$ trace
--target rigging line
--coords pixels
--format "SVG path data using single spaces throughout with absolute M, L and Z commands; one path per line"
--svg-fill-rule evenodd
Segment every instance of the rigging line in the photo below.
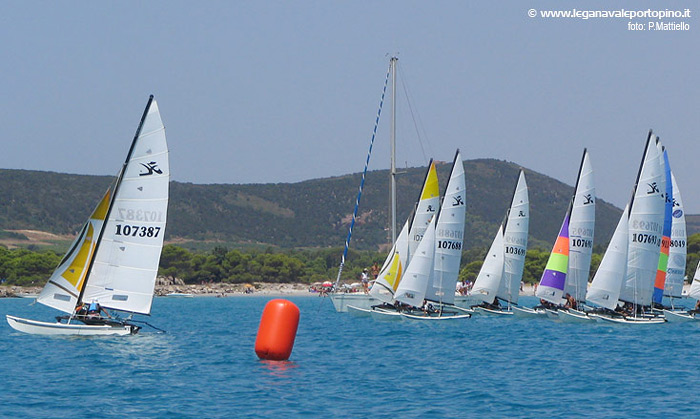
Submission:
M 417 134 L 418 140 L 424 160 L 428 160 L 425 150 L 423 142 L 423 138 L 421 136 L 421 130 L 424 136 L 428 143 L 430 142 L 428 136 L 421 119 L 416 109 L 414 113 L 414 111 L 411 100 L 411 96 L 405 81 L 406 76 L 403 75 L 401 82 L 407 102 L 408 107 L 410 112 L 413 124 Z M 402 75 L 405 70 L 402 65 Z
M 386 76 L 382 92 L 379 106 L 373 130 L 365 164 L 356 200 L 352 218 L 348 231 L 343 254 L 341 260 L 336 281 L 334 285 L 335 290 L 337 291 L 338 286 L 347 255 L 353 228 L 355 223 L 367 172 L 373 146 L 375 139 L 387 88 L 392 66 L 395 62 L 391 60 Z

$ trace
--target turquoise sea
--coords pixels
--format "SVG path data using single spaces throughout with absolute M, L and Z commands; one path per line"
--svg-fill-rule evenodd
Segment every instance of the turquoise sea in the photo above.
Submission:
M 168 331 L 164 334 L 146 330 L 131 337 L 36 337 L 13 331 L 4 320 L 5 313 L 49 321 L 56 312 L 21 298 L 0 300 L 3 325 L 0 334 L 1 368 L 0 417 L 204 418 L 225 417 L 572 417 L 700 417 L 697 396 L 700 386 L 700 324 L 669 324 L 653 327 L 560 324 L 547 320 L 528 320 L 476 317 L 454 325 L 379 322 L 335 312 L 329 299 L 314 296 L 285 298 L 297 304 L 302 314 L 292 357 L 287 363 L 258 361 L 253 347 L 264 304 L 274 297 L 250 296 L 221 298 L 155 299 L 150 323 Z

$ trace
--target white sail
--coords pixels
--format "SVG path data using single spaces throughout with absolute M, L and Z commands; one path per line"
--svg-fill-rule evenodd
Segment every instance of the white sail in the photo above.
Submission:
M 523 170 L 521 170 L 508 215 L 504 233 L 504 269 L 502 282 L 497 296 L 502 299 L 517 304 L 520 286 L 523 274 L 524 264 L 527 248 L 529 221 L 529 202 L 527 186 Z
M 501 225 L 498 230 L 472 288 L 471 295 L 478 296 L 485 302 L 490 304 L 494 302 L 502 280 L 504 265 L 503 225 Z
M 602 260 L 587 292 L 586 300 L 595 304 L 612 310 L 616 307 L 627 269 L 628 239 L 629 206 L 626 206 L 619 221 L 604 255 Z
M 685 275 L 687 250 L 687 238 L 684 208 L 680 192 L 678 188 L 675 176 L 671 172 L 673 198 L 671 241 L 664 290 L 664 295 L 677 298 L 682 297 L 683 284 Z
M 396 241 L 392 247 L 369 293 L 372 296 L 380 300 L 388 303 L 392 302 L 394 293 L 398 286 L 408 263 L 409 245 L 409 232 L 410 217 L 405 223 Z
M 445 304 L 454 304 L 455 290 L 459 274 L 463 243 L 463 239 L 466 209 L 465 200 L 465 177 L 464 166 L 459 149 L 456 154 L 436 224 L 435 240 L 434 271 L 428 286 L 425 299 Z
M 578 301 L 585 301 L 588 283 L 594 238 L 595 216 L 595 202 L 596 198 L 592 166 L 588 152 L 584 150 L 584 154 L 580 168 L 569 223 L 569 254 L 568 269 L 564 294 L 568 293 Z
M 52 274 L 47 283 L 37 298 L 37 302 L 67 313 L 72 314 L 78 301 L 79 295 L 84 283 L 106 215 L 111 197 L 112 191 L 112 185 L 100 201 L 94 210 L 58 266 Z
M 428 284 L 433 270 L 435 246 L 434 247 L 436 217 L 433 217 L 414 255 L 405 271 L 394 297 L 398 301 L 416 307 L 422 306 Z
M 620 300 L 643 306 L 651 304 L 653 288 L 658 266 L 663 229 L 665 205 L 665 169 L 660 141 L 650 132 L 630 209 L 629 224 L 629 238 L 628 263 L 625 281 L 620 296 Z
M 699 261 L 688 293 L 689 298 L 690 297 L 696 299 L 700 299 L 700 263 Z
M 408 237 L 409 249 L 408 261 L 410 259 L 417 248 L 430 221 L 439 210 L 440 206 L 440 200 L 438 179 L 435 164 L 431 159 L 420 196 L 416 206 L 415 214 L 411 223 Z
M 153 294 L 166 224 L 170 176 L 167 145 L 164 128 L 156 102 L 151 97 L 121 174 L 102 234 L 96 250 L 91 270 L 88 275 L 82 301 L 99 303 L 106 308 L 144 314 L 150 313 Z

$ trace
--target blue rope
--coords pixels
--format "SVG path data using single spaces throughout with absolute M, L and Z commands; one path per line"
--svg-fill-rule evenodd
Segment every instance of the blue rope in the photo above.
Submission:
M 391 62 L 386 75 L 385 81 L 377 114 L 368 152 L 356 201 L 352 218 L 345 243 L 344 251 L 342 256 L 336 281 L 334 286 L 337 290 L 345 262 L 346 259 L 354 225 L 356 220 L 367 171 L 378 126 L 384 101 L 391 70 Z

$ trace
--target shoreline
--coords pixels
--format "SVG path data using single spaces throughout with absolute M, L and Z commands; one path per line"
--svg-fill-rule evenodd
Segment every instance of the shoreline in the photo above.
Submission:
M 264 283 L 242 284 L 219 283 L 201 284 L 160 284 L 155 285 L 155 296 L 163 297 L 173 293 L 185 294 L 185 296 L 209 296 L 213 297 L 248 296 L 264 295 L 269 296 L 319 296 L 318 292 L 311 292 L 311 284 L 299 283 Z M 40 293 L 43 287 L 35 286 L 26 287 L 11 285 L 0 285 L 0 298 L 10 298 L 34 296 Z M 527 283 L 520 292 L 519 296 L 534 296 L 535 286 Z M 687 295 L 690 285 L 684 283 L 683 296 Z

